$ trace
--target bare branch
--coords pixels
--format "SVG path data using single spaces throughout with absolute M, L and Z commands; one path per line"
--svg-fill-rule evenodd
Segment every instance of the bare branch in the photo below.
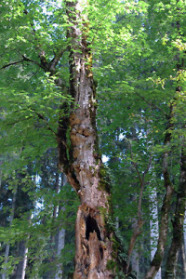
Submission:
M 30 59 L 23 55 L 22 54 L 22 59 L 14 62 L 12 62 L 8 64 L 7 64 L 0 68 L 0 70 L 7 68 L 14 65 L 20 64 L 26 61 L 29 62 L 30 62 L 42 68 L 43 68 L 41 64 L 40 64 L 36 61 Z
M 21 63 L 25 60 L 23 59 L 18 61 L 17 61 L 9 63 L 10 64 L 7 64 L 0 68 L 0 70 L 4 69 L 13 65 L 16 65 Z
M 42 67 L 37 61 L 29 59 L 29 58 L 23 55 L 22 54 L 23 60 L 24 61 L 31 62 L 32 63 L 42 68 Z
M 63 49 L 59 51 L 59 52 L 55 54 L 54 58 L 49 62 L 49 67 L 51 74 L 55 72 L 55 69 L 60 59 L 63 55 L 66 50 L 66 48 Z

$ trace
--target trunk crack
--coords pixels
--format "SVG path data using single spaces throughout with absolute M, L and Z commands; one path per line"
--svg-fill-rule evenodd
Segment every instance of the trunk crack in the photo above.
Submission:
M 97 235 L 98 240 L 101 240 L 100 231 L 97 224 L 96 220 L 89 215 L 88 216 L 86 219 L 86 239 L 89 240 L 90 234 L 91 233 L 93 233 L 95 231 Z

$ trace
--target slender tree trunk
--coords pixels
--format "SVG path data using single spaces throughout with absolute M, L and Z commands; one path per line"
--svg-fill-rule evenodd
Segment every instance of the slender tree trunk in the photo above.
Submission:
M 167 130 L 165 134 L 164 145 L 166 149 L 166 150 L 163 155 L 163 168 L 164 186 L 166 191 L 161 210 L 161 214 L 160 227 L 158 242 L 156 251 L 150 267 L 145 277 L 145 279 L 151 279 L 155 277 L 157 273 L 161 266 L 163 260 L 168 231 L 169 220 L 169 216 L 171 205 L 172 198 L 174 190 L 173 186 L 170 179 L 169 170 L 168 168 L 169 160 L 170 145 L 171 139 L 171 132 L 173 128 L 173 101 L 170 105 L 170 112 L 168 116 L 167 117 L 168 124 L 167 125 Z
M 151 201 L 150 212 L 151 217 L 150 220 L 150 232 L 151 240 L 150 238 L 151 250 L 151 260 L 153 259 L 156 251 L 157 241 L 157 240 L 159 236 L 159 230 L 158 213 L 157 195 L 156 189 L 153 189 L 150 194 L 150 203 Z M 161 279 L 161 267 L 154 278 L 157 279 Z
M 20 260 L 18 265 L 17 266 L 15 274 L 13 277 L 13 278 L 18 279 L 25 279 L 26 269 L 27 262 L 27 258 L 28 248 L 26 246 L 26 241 L 20 241 L 19 246 L 19 254 Z
M 182 244 L 183 234 L 183 229 L 184 219 L 186 204 L 186 150 L 184 145 L 185 143 L 185 137 L 184 139 L 183 146 L 181 152 L 181 165 L 180 182 L 177 194 L 177 196 L 175 214 L 174 220 L 172 224 L 173 224 L 173 236 L 168 256 L 166 268 L 166 273 L 165 278 L 168 279 L 176 278 L 176 265 L 178 258 L 178 253 L 180 249 Z M 180 53 L 179 51 L 176 57 L 175 57 L 177 61 L 177 66 L 176 64 L 178 75 L 184 68 L 184 56 L 181 57 Z M 181 94 L 182 88 L 180 85 L 180 79 L 178 78 L 176 92 Z M 180 23 L 177 19 L 176 24 L 176 28 L 178 33 L 180 37 L 182 37 L 182 33 L 180 33 Z M 182 13 L 183 11 L 178 8 L 177 9 L 178 14 Z M 179 97 L 178 93 L 178 97 L 176 96 L 174 102 Z M 177 4 L 181 1 L 177 0 Z
M 69 119 L 69 134 L 66 139 L 69 135 L 70 145 L 65 149 L 60 142 L 59 147 L 61 162 L 66 173 L 68 180 L 78 193 L 81 203 L 78 209 L 76 223 L 76 250 L 74 279 L 113 278 L 113 270 L 109 270 L 108 265 L 112 259 L 112 250 L 111 234 L 106 226 L 107 217 L 109 213 L 109 193 L 108 184 L 105 178 L 105 172 L 98 150 L 98 146 L 96 124 L 96 109 L 95 88 L 91 66 L 92 57 L 90 47 L 87 41 L 88 31 L 88 20 L 84 13 L 88 4 L 86 0 L 79 0 L 75 1 L 66 1 L 66 6 L 69 25 L 67 34 L 69 42 L 69 50 L 70 54 L 69 58 L 70 68 L 70 93 L 74 100 Z M 64 167 L 64 150 L 69 153 L 67 157 L 68 161 Z M 61 131 L 63 127 L 63 123 L 61 123 Z M 64 140 L 64 136 L 61 141 Z
M 178 254 L 183 242 L 183 231 L 184 219 L 186 204 L 186 150 L 182 149 L 181 162 L 181 172 L 179 188 L 178 187 L 176 206 L 175 214 L 173 222 L 173 236 L 170 249 L 169 250 L 166 267 L 166 270 L 165 279 L 176 279 L 176 266 L 178 259 Z
M 10 278 L 15 279 L 25 279 L 26 274 L 26 270 L 28 259 L 28 240 L 30 236 L 31 235 L 28 235 L 26 240 L 23 240 L 18 243 L 18 258 L 19 256 L 20 260 L 16 268 L 12 277 Z M 28 223 L 30 224 L 31 223 L 32 215 L 30 212 L 28 219 Z
M 140 262 L 139 264 L 140 255 L 138 251 L 134 248 L 133 253 L 131 257 L 132 272 L 133 271 L 134 271 L 136 275 L 136 278 L 139 278 L 140 270 Z
M 182 255 L 183 263 L 183 278 L 186 278 L 186 251 L 184 245 L 184 243 L 182 243 L 181 251 Z
M 62 228 L 61 230 L 60 228 L 57 234 L 57 257 L 60 257 L 61 253 L 64 248 L 65 244 L 65 229 Z M 62 264 L 57 264 L 56 274 L 55 275 L 55 279 L 62 279 L 63 277 L 63 269 Z
M 145 177 L 150 167 L 151 161 L 151 157 L 148 164 L 148 165 L 144 172 L 141 174 L 138 168 L 138 166 L 136 162 L 133 162 L 134 167 L 136 171 L 138 177 L 140 188 L 139 198 L 138 203 L 138 208 L 137 217 L 135 221 L 134 219 L 133 226 L 133 234 L 132 234 L 128 250 L 128 257 L 127 268 L 127 272 L 129 271 L 130 265 L 130 261 L 132 254 L 134 248 L 138 237 L 142 232 L 142 229 L 144 222 L 142 218 L 142 205 L 143 195 L 145 184 Z M 132 146 L 130 146 L 131 152 L 131 159 L 133 159 Z
M 8 262 L 10 247 L 10 243 L 7 243 L 5 250 L 4 261 L 5 267 L 3 268 L 2 279 L 6 279 L 7 278 L 6 271 L 6 265 Z M 17 191 L 17 187 L 16 187 L 13 193 L 12 204 L 12 206 L 10 216 L 10 221 L 9 225 L 11 226 L 14 218 L 15 211 L 16 197 Z
M 8 262 L 9 253 L 10 249 L 10 245 L 8 242 L 5 249 L 5 253 L 4 258 L 5 258 L 4 262 L 5 266 Z M 7 271 L 6 267 L 3 268 L 2 279 L 6 279 L 7 278 L 6 275 L 6 269 Z
M 186 260 L 186 212 L 185 214 L 184 222 L 183 237 L 183 247 L 182 248 L 184 256 L 185 254 L 185 258 Z M 185 260 L 184 265 L 185 276 L 186 278 L 186 262 Z
M 57 234 L 56 237 L 56 254 L 58 258 L 60 257 L 61 253 L 64 248 L 65 244 L 65 232 L 66 232 L 64 228 L 58 228 Z M 62 279 L 63 277 L 63 268 L 62 264 L 57 264 L 57 267 L 55 275 L 55 279 Z M 61 181 L 59 181 L 59 185 L 60 183 L 62 187 L 67 183 L 66 178 L 64 174 L 62 174 L 61 177 Z M 63 207 L 59 207 L 58 205 L 57 213 L 58 215 L 61 210 L 63 211 L 66 209 Z M 59 191 L 61 189 L 58 189 L 58 193 Z

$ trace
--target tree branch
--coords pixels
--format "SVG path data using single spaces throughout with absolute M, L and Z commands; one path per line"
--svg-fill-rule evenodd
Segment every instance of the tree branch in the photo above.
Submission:
M 17 61 L 9 63 L 10 64 L 7 64 L 0 68 L 0 70 L 4 69 L 13 65 L 16 65 L 21 63 L 24 62 L 24 59 Z
M 40 65 L 37 61 L 29 59 L 29 58 L 23 55 L 22 54 L 23 60 L 24 61 L 30 62 L 42 68 L 41 63 Z
M 30 59 L 23 55 L 22 54 L 22 59 L 14 62 L 12 62 L 8 64 L 7 64 L 0 68 L 0 70 L 4 69 L 8 67 L 22 63 L 25 61 L 30 62 L 42 68 L 43 68 L 41 64 L 40 64 L 36 61 Z
M 52 75 L 55 71 L 55 69 L 60 59 L 66 50 L 66 48 L 63 49 L 59 51 L 59 52 L 55 54 L 53 59 L 49 62 L 49 69 Z

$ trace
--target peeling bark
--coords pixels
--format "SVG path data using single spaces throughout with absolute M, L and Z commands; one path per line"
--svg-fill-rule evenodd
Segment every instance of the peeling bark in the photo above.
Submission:
M 95 88 L 92 71 L 92 56 L 90 47 L 87 41 L 88 31 L 88 21 L 84 11 L 87 6 L 87 1 L 79 0 L 75 1 L 66 1 L 66 7 L 69 25 L 67 35 L 69 42 L 69 50 L 70 54 L 69 58 L 70 70 L 70 93 L 74 100 L 70 112 L 68 122 L 61 121 L 61 129 L 68 123 L 64 137 L 64 132 L 60 134 L 62 140 L 59 143 L 60 163 L 67 177 L 69 182 L 76 190 L 80 198 L 81 204 L 78 209 L 76 224 L 76 250 L 74 279 L 87 278 L 91 279 L 102 278 L 113 278 L 113 270 L 108 270 L 107 264 L 109 260 L 112 260 L 112 248 L 111 235 L 106 226 L 107 217 L 109 213 L 109 193 L 108 184 L 105 180 L 105 171 L 98 150 L 98 146 L 96 124 L 96 109 Z M 63 161 L 65 156 L 66 162 Z M 66 144 L 70 141 L 69 145 Z

